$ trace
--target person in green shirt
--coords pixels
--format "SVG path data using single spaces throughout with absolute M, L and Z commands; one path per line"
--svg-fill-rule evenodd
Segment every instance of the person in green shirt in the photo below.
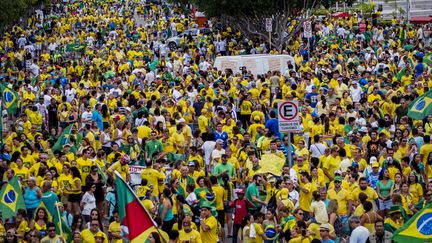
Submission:
M 164 149 L 162 142 L 159 140 L 157 140 L 157 135 L 156 131 L 152 131 L 150 135 L 151 135 L 151 139 L 150 140 L 146 142 L 145 149 L 145 159 L 148 163 L 152 159 L 153 155 L 161 153 L 165 150 Z
M 255 174 L 252 179 L 251 183 L 248 186 L 246 190 L 245 196 L 251 205 L 250 210 L 252 214 L 261 210 L 261 206 L 265 206 L 268 204 L 267 203 L 259 198 L 259 190 L 258 186 L 262 183 L 262 178 L 260 174 Z
M 228 156 L 225 154 L 224 153 L 221 157 L 221 163 L 219 163 L 214 167 L 213 172 L 212 174 L 216 177 L 218 178 L 219 183 L 220 185 L 223 181 L 222 180 L 222 176 L 226 174 L 228 175 L 230 181 L 235 175 L 235 171 L 234 166 L 230 163 L 228 163 Z

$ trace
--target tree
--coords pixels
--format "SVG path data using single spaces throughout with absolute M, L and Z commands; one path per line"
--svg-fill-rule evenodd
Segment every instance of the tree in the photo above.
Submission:
M 50 2 L 49 0 L 1 0 L 0 3 L 0 29 L 2 29 L 11 24 L 18 19 L 24 15 L 29 8 L 40 5 L 44 3 L 46 4 Z
M 240 30 L 246 38 L 251 39 L 258 36 L 270 43 L 281 52 L 291 38 L 297 34 L 301 29 L 304 23 L 318 6 L 322 3 L 323 0 L 193 0 L 195 5 L 209 17 L 216 17 L 224 24 L 228 25 Z M 266 18 L 272 18 L 272 31 L 269 35 L 266 31 Z

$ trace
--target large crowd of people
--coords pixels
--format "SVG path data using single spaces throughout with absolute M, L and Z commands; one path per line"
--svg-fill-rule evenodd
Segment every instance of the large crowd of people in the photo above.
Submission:
M 51 217 L 58 206 L 62 218 L 71 230 L 73 242 L 128 242 L 128 228 L 120 223 L 115 184 L 115 170 L 131 184 L 130 165 L 142 169 L 140 184 L 132 185 L 143 205 L 158 224 L 160 231 L 151 234 L 146 241 L 160 243 L 166 236 L 170 242 L 191 243 L 242 242 L 246 243 L 277 242 L 391 242 L 392 234 L 432 200 L 432 114 L 425 114 L 423 121 L 407 117 L 409 103 L 432 88 L 432 72 L 428 61 L 432 38 L 431 27 L 427 25 L 412 25 L 403 20 L 394 20 L 388 25 L 378 25 L 359 14 L 344 18 L 323 17 L 313 19 L 313 37 L 308 42 L 300 31 L 279 52 L 260 39 L 246 39 L 239 30 L 212 21 L 204 24 L 209 33 L 201 32 L 196 36 L 182 35 L 175 49 L 166 42 L 168 38 L 199 26 L 187 7 L 168 4 L 162 1 L 128 0 L 56 1 L 41 13 L 30 16 L 24 26 L 15 25 L 1 34 L 0 45 L 0 81 L 19 95 L 17 112 L 6 112 L 4 101 L 0 169 L 4 187 L 13 177 L 18 178 L 26 206 L 11 218 L 1 218 L 0 233 L 5 242 L 66 242 L 65 237 L 57 234 Z M 240 70 L 218 70 L 213 63 L 218 55 L 288 54 L 294 57 L 287 70 L 254 75 L 245 67 Z M 298 100 L 300 107 L 300 131 L 288 136 L 278 128 L 277 103 L 284 100 Z M 285 163 L 276 173 L 260 173 L 266 156 L 276 156 Z

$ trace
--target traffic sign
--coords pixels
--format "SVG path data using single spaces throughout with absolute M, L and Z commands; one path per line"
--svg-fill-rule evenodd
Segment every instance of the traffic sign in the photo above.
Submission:
M 272 32 L 272 18 L 266 18 L 265 22 L 266 26 L 266 31 L 268 32 Z
M 282 101 L 278 103 L 278 117 L 279 131 L 282 132 L 296 132 L 300 130 L 300 125 L 301 121 L 300 121 L 298 105 L 298 101 Z
M 311 22 L 309 21 L 305 21 L 303 25 L 304 31 L 304 37 L 307 38 L 311 38 L 312 36 L 312 29 Z

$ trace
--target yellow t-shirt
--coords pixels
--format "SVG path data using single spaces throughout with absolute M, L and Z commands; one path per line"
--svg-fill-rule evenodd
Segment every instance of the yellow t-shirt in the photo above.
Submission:
M 91 167 L 93 164 L 93 162 L 89 159 L 84 159 L 81 157 L 76 160 L 78 168 L 79 170 L 80 168 L 81 174 L 82 186 L 85 186 L 85 182 L 86 178 L 90 173 Z
M 214 186 L 212 186 L 212 190 L 213 190 L 215 194 L 216 210 L 224 210 L 223 200 L 224 198 L 225 190 L 222 186 L 218 185 Z
M 341 189 L 341 190 L 337 192 L 333 189 L 329 189 L 327 192 L 327 198 L 331 200 L 333 199 L 338 201 L 338 214 L 342 216 L 343 216 L 347 215 L 348 211 L 347 207 L 348 205 L 348 201 L 351 200 L 350 193 L 350 192 L 342 188 Z
M 119 223 L 115 221 L 113 221 L 109 226 L 109 232 L 112 233 L 119 233 L 121 232 L 120 223 Z M 124 241 L 121 239 L 112 239 L 111 243 L 121 243 Z
M 94 234 L 89 230 L 91 229 L 86 229 L 82 231 L 80 233 L 83 243 L 94 243 L 96 242 L 94 237 L 97 236 L 103 236 L 104 238 L 103 243 L 108 243 L 108 239 L 104 232 L 99 231 L 95 234 Z
M 203 230 L 201 225 L 200 230 L 201 238 L 203 243 L 214 243 L 218 241 L 218 223 L 216 218 L 212 216 L 210 216 L 204 220 L 206 225 L 210 228 L 206 231 L 203 231 Z
M 163 180 L 160 173 L 156 170 L 152 168 L 146 168 L 142 170 L 141 175 L 141 179 L 146 179 L 148 182 L 147 186 L 148 185 L 153 185 L 153 193 L 151 193 L 155 196 L 159 196 L 159 188 L 158 183 L 159 185 L 159 180 Z
M 192 243 L 201 243 L 204 241 L 202 241 L 200 233 L 196 230 L 193 229 L 189 232 L 188 233 L 183 230 L 185 229 L 183 229 L 179 231 L 179 242 L 187 242 L 185 241 Z
M 301 186 L 308 190 L 308 193 L 303 192 L 303 190 L 300 190 L 299 203 L 300 208 L 304 211 L 310 212 L 310 207 L 312 200 L 313 197 L 312 196 L 313 191 L 317 190 L 317 189 L 311 182 L 304 184 Z

